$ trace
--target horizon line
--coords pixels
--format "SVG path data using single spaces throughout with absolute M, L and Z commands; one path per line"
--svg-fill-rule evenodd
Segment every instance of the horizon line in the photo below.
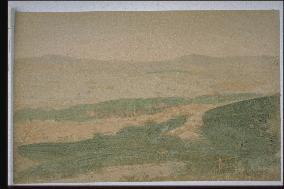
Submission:
M 106 61 L 111 61 L 130 62 L 155 62 L 170 61 L 186 57 L 195 56 L 205 57 L 216 58 L 227 58 L 246 57 L 273 57 L 278 58 L 281 56 L 277 55 L 264 55 L 266 54 L 260 55 L 235 55 L 217 56 L 207 55 L 203 54 L 191 53 L 192 54 L 188 54 L 171 58 L 167 59 L 155 60 L 132 60 L 114 59 L 105 59 L 87 58 L 77 57 L 61 54 L 47 54 L 39 56 L 21 57 L 15 57 L 15 60 L 26 59 L 41 58 L 53 56 L 56 57 L 65 57 L 73 59 L 90 60 L 103 61 L 108 62 Z

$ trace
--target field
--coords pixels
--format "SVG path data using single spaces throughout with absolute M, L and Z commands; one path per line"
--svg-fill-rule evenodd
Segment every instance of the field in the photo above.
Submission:
M 177 136 L 168 134 L 172 131 L 184 126 L 190 116 L 186 115 L 175 116 L 164 122 L 159 123 L 151 121 L 146 122 L 142 125 L 130 126 L 121 129 L 113 135 L 96 134 L 91 138 L 74 142 L 48 143 L 40 143 L 23 145 L 19 146 L 17 150 L 20 155 L 35 162 L 36 164 L 18 173 L 16 179 L 20 182 L 34 182 L 75 178 L 79 175 L 90 173 L 85 179 L 96 178 L 90 177 L 91 173 L 95 174 L 107 168 L 115 166 L 134 166 L 148 164 L 162 165 L 168 166 L 172 163 L 181 164 L 174 173 L 175 178 L 171 178 L 170 175 L 158 176 L 154 178 L 150 176 L 141 178 L 139 176 L 120 178 L 119 174 L 113 181 L 134 181 L 138 180 L 149 181 L 170 180 L 168 179 L 181 180 L 201 180 L 205 178 L 209 179 L 220 178 L 237 180 L 258 179 L 270 179 L 275 180 L 279 179 L 279 171 L 277 166 L 280 160 L 280 153 L 279 118 L 280 114 L 279 109 L 279 96 L 272 96 L 268 97 L 263 97 L 232 103 L 214 108 L 205 112 L 202 118 L 204 125 L 199 128 L 200 140 L 184 140 Z
M 117 181 L 181 181 L 206 180 L 280 180 L 280 120 L 279 67 L 275 57 L 238 57 L 220 58 L 192 55 L 173 60 L 158 62 L 109 62 L 77 59 L 55 56 L 16 60 L 15 71 L 14 132 L 14 179 L 16 183 Z

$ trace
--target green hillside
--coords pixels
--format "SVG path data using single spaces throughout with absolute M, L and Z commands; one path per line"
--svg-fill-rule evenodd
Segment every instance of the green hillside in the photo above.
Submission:
M 203 119 L 204 125 L 202 128 L 202 135 L 208 140 L 208 144 L 211 150 L 209 152 L 211 156 L 216 156 L 224 165 L 223 166 L 225 172 L 231 172 L 234 170 L 244 169 L 246 174 L 257 177 L 257 173 L 263 172 L 272 167 L 278 167 L 275 172 L 279 173 L 280 169 L 280 107 L 280 101 L 279 96 L 271 96 L 269 97 L 263 97 L 239 102 L 216 108 L 205 113 Z
M 228 102 L 237 100 L 237 101 L 245 99 L 252 98 L 258 96 L 257 94 L 249 93 L 242 93 L 238 94 L 229 94 L 225 95 L 213 96 L 206 95 L 190 99 L 191 98 L 171 97 L 143 98 L 124 99 L 112 100 L 98 103 L 94 104 L 82 104 L 74 106 L 67 108 L 55 110 L 56 109 L 45 109 L 41 108 L 33 109 L 23 109 L 15 112 L 14 118 L 15 122 L 19 122 L 37 120 L 43 120 L 66 121 L 75 121 L 79 122 L 86 121 L 94 119 L 104 118 L 113 116 L 122 117 L 132 117 L 136 115 L 145 114 L 151 114 L 163 111 L 166 107 L 167 108 L 179 105 L 184 105 L 192 103 L 219 104 L 218 103 Z
M 162 123 L 156 123 L 152 122 L 139 126 L 133 126 L 121 129 L 116 135 L 105 135 L 97 134 L 91 139 L 68 143 L 48 143 L 32 144 L 20 146 L 17 150 L 23 156 L 40 163 L 17 174 L 15 178 L 19 182 L 36 181 L 52 179 L 60 179 L 85 173 L 92 171 L 99 171 L 104 167 L 119 165 L 128 165 L 150 163 L 159 163 L 171 161 L 177 161 L 186 163 L 185 169 L 181 170 L 177 170 L 175 180 L 198 180 L 219 179 L 223 180 L 227 178 L 232 180 L 265 179 L 279 179 L 280 166 L 280 127 L 279 96 L 271 96 L 252 99 L 234 103 L 213 109 L 205 113 L 203 117 L 204 124 L 200 131 L 200 135 L 203 140 L 197 141 L 193 141 L 183 140 L 177 137 L 167 135 L 163 134 L 168 131 L 182 126 L 188 119 L 184 116 L 179 116 Z M 135 178 L 125 179 L 128 181 L 135 181 Z M 271 169 L 277 178 L 271 176 Z M 157 180 L 166 180 L 169 178 L 157 178 Z

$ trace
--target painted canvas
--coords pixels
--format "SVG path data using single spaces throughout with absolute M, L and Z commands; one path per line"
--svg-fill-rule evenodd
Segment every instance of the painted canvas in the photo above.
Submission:
M 13 141 L 14 183 L 24 183 L 84 183 L 102 181 L 141 182 L 164 181 L 239 181 L 280 181 L 280 108 L 279 11 L 155 11 L 153 12 L 96 12 L 50 13 L 16 13 L 14 80 Z

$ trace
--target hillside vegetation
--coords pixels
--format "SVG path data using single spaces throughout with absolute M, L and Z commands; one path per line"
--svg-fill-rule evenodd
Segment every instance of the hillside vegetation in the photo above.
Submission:
M 210 179 L 231 180 L 279 180 L 280 172 L 280 127 L 279 96 L 273 96 L 256 98 L 233 103 L 216 108 L 208 111 L 204 114 L 203 119 L 204 124 L 200 129 L 200 133 L 203 139 L 196 141 L 183 140 L 179 137 L 167 135 L 166 133 L 183 125 L 187 121 L 188 117 L 184 116 L 176 116 L 163 123 L 147 122 L 140 127 L 134 126 L 124 128 L 114 135 L 107 135 L 97 134 L 91 139 L 74 142 L 64 143 L 43 143 L 24 145 L 18 147 L 17 149 L 21 156 L 25 157 L 37 162 L 37 164 L 15 175 L 16 181 L 22 183 L 31 182 L 48 181 L 73 177 L 93 171 L 98 172 L 107 167 L 119 165 L 133 165 L 149 163 L 177 162 L 181 162 L 185 163 L 185 167 L 176 171 L 174 176 L 170 178 L 163 177 L 154 179 L 144 178 L 124 178 L 123 181 L 127 181 L 178 180 L 206 180 Z M 165 101 L 160 99 L 158 102 L 166 103 L 166 105 L 175 105 L 185 103 L 189 103 L 190 101 L 179 99 L 168 99 Z M 153 105 L 153 99 L 148 99 L 141 104 Z M 147 106 L 140 106 L 144 108 Z
M 151 114 L 163 111 L 166 107 L 167 108 L 175 106 L 188 104 L 195 103 L 215 104 L 251 98 L 258 96 L 257 94 L 249 93 L 243 93 L 239 94 L 231 94 L 215 96 L 211 95 L 206 95 L 194 98 L 168 97 L 146 98 L 125 99 L 113 100 L 103 102 L 94 104 L 84 104 L 73 106 L 68 108 L 55 110 L 53 109 L 48 110 L 40 108 L 34 109 L 23 109 L 15 112 L 14 118 L 15 122 L 19 122 L 37 120 L 43 120 L 66 121 L 76 121 L 78 122 L 87 121 L 91 119 L 96 119 L 110 117 L 114 116 L 121 117 L 129 117 L 141 114 Z

